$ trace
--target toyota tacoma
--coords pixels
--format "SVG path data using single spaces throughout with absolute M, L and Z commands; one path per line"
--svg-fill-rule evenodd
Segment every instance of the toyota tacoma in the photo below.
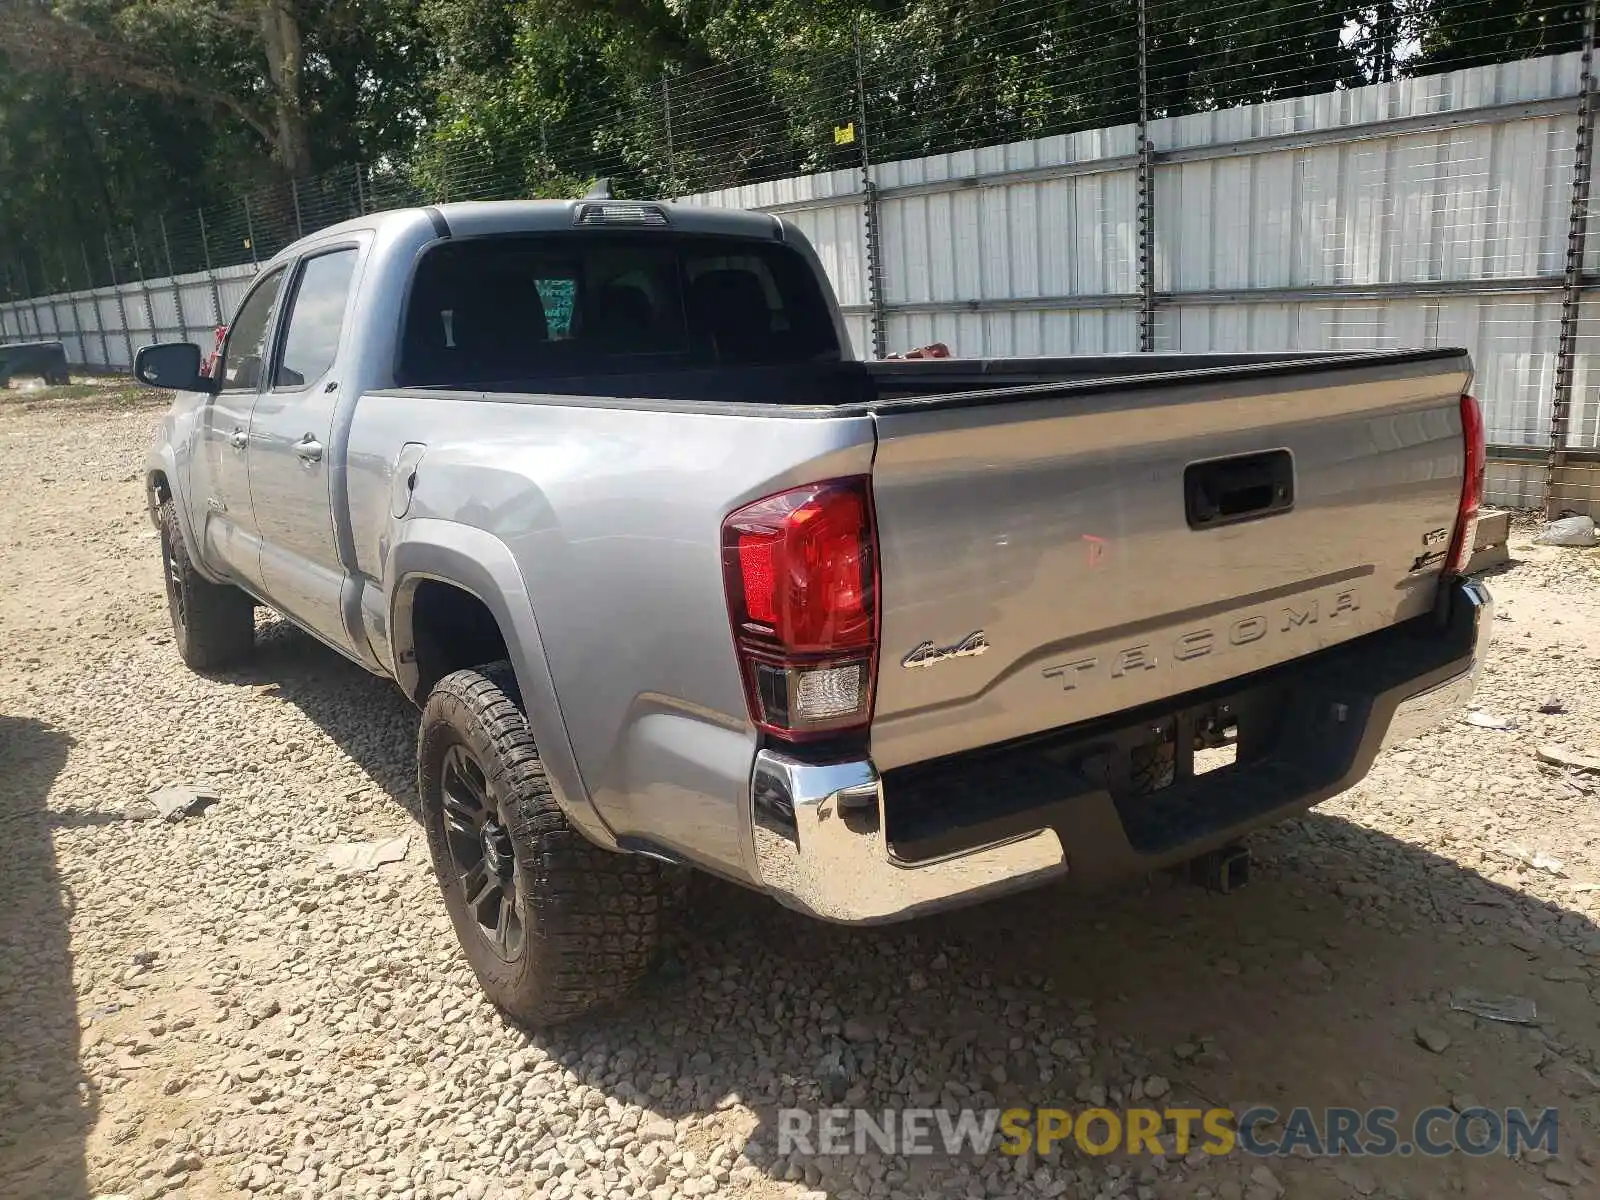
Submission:
M 792 224 L 760 213 L 596 199 L 454 204 L 378 213 L 306 236 L 265 264 L 229 324 L 214 371 L 187 342 L 142 348 L 137 378 L 178 393 L 149 455 L 146 477 L 178 652 L 195 670 L 221 671 L 250 652 L 262 604 L 401 690 L 421 708 L 417 758 L 421 811 L 445 906 L 485 992 L 511 1016 L 539 1025 L 567 1019 L 626 993 L 651 967 L 685 866 L 715 873 L 819 918 L 852 924 L 900 919 L 1055 880 L 1086 888 L 1193 860 L 1352 786 L 1384 744 L 1440 722 L 1471 693 L 1491 624 L 1489 593 L 1466 575 L 1484 474 L 1484 431 L 1463 349 L 858 362 L 816 254 Z

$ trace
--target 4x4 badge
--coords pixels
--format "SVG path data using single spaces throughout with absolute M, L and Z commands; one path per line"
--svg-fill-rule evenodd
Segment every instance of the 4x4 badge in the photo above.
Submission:
M 902 666 L 906 668 L 924 667 L 959 657 L 974 657 L 987 651 L 989 647 L 983 631 L 979 630 L 970 634 L 957 644 L 941 647 L 929 640 L 919 644 L 902 659 Z

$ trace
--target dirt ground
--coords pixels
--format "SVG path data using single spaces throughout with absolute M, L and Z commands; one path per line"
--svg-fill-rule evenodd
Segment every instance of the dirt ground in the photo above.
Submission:
M 0 847 L 0 1195 L 17 1197 L 484 1196 L 1035 1196 L 1330 1200 L 1354 1197 L 1600 1197 L 1600 773 L 1542 763 L 1541 746 L 1600 757 L 1600 552 L 1533 547 L 1520 526 L 1509 567 L 1492 572 L 1497 639 L 1475 703 L 1490 728 L 1461 721 L 1384 754 L 1365 783 L 1302 819 L 1254 836 L 1251 885 L 1221 896 L 1163 877 L 1089 900 L 1051 889 L 878 931 L 825 928 L 719 883 L 698 889 L 682 943 L 632 1006 L 584 1025 L 538 1036 L 509 1026 L 481 1000 L 455 948 L 412 816 L 414 714 L 393 688 L 266 617 L 248 670 L 204 680 L 181 667 L 168 635 L 155 533 L 143 512 L 139 474 L 160 399 L 116 386 L 0 394 Z M 1169 1106 L 1394 1107 L 1405 1121 L 1428 1106 L 1559 1109 L 1557 1155 L 1190 1156 L 816 1157 L 777 1154 L 776 1110 L 793 1105 L 1128 1106 L 1146 1095 Z M 330 843 L 404 835 L 405 857 L 372 873 L 337 874 L 324 861 Z M 145 818 L 145 793 L 167 783 L 199 783 L 220 798 L 204 815 L 173 824 Z M 1533 1001 L 1533 1024 L 1497 1023 L 1451 1008 L 1463 988 Z

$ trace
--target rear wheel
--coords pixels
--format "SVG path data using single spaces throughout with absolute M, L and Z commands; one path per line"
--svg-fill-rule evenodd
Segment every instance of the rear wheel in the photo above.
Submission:
M 254 640 L 254 601 L 236 587 L 209 582 L 195 570 L 182 535 L 174 502 L 170 498 L 160 505 L 161 540 L 165 586 L 175 642 L 185 664 L 198 671 L 218 670 L 241 660 L 250 654 Z
M 488 997 L 511 1017 L 531 1025 L 552 1025 L 623 997 L 648 973 L 661 941 L 670 892 L 659 863 L 598 848 L 570 827 L 553 796 L 524 715 L 510 665 L 503 662 L 451 674 L 434 687 L 424 709 L 419 734 L 418 767 L 422 812 L 434 868 L 461 947 Z

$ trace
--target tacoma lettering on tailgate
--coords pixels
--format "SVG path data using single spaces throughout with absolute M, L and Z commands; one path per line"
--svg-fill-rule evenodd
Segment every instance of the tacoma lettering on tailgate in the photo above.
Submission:
M 1047 678 L 1059 681 L 1062 691 L 1073 691 L 1083 679 L 1097 675 L 1116 680 L 1134 673 L 1158 669 L 1166 661 L 1186 662 L 1258 642 L 1267 637 L 1300 631 L 1324 621 L 1334 621 L 1359 609 L 1359 594 L 1353 589 L 1335 593 L 1325 602 L 1316 598 L 1296 603 L 1292 602 L 1232 619 L 1229 623 L 1191 628 L 1174 636 L 1125 645 L 1044 666 L 1042 673 Z

